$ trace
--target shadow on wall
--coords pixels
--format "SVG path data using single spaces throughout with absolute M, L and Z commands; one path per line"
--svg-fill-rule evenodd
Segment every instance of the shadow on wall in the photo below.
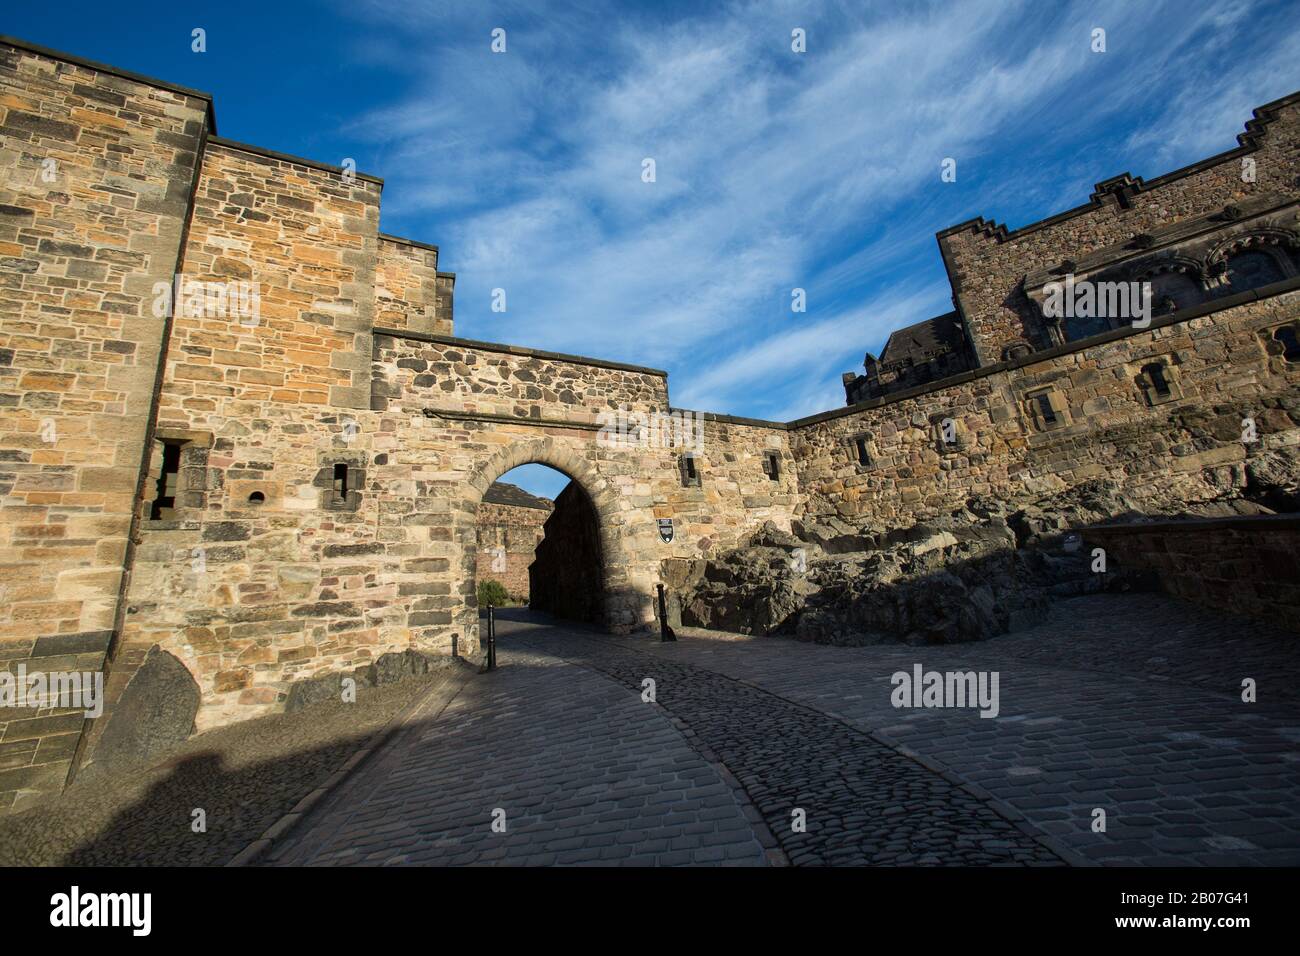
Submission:
M 1219 610 L 1228 610 L 1255 620 L 1300 633 L 1300 514 L 1281 514 L 1180 521 L 1159 521 L 1103 525 L 1082 529 L 1082 534 L 1089 547 L 1099 546 L 1128 566 L 1149 572 L 1164 593 Z
M 81 779 L 61 795 L 21 813 L 0 818 L 0 866 L 49 865 L 97 866 L 126 865 L 220 866 L 236 856 L 344 765 L 358 749 L 368 746 L 390 718 L 429 692 L 432 686 L 428 675 L 407 678 L 383 688 L 363 688 L 354 705 L 335 698 L 294 712 L 271 715 L 219 728 L 181 745 L 171 756 Z M 435 731 L 447 733 L 450 726 L 443 717 L 430 717 L 408 725 L 405 731 L 417 740 Z M 502 618 L 534 620 L 524 608 L 502 609 Z M 511 668 L 533 666 L 506 651 L 501 655 Z M 195 811 L 202 810 L 205 832 L 194 831 Z M 595 634 L 604 633 L 598 625 L 568 625 Z M 472 661 L 454 665 L 472 672 Z

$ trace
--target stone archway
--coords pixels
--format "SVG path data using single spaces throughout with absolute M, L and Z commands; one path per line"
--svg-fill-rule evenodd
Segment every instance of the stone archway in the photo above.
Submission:
M 604 627 L 615 632 L 625 632 L 633 629 L 644 616 L 641 605 L 648 604 L 649 598 L 636 592 L 630 571 L 632 564 L 626 548 L 624 531 L 632 518 L 630 506 L 606 477 L 601 475 L 589 459 L 557 440 L 548 437 L 511 443 L 478 467 L 466 482 L 468 492 L 457 510 L 454 523 L 454 533 L 460 548 L 462 591 L 464 606 L 457 616 L 457 622 L 472 642 L 478 639 L 478 614 L 476 591 L 477 510 L 487 489 L 506 472 L 525 464 L 542 464 L 560 471 L 579 485 L 589 499 L 596 515 L 600 545 Z

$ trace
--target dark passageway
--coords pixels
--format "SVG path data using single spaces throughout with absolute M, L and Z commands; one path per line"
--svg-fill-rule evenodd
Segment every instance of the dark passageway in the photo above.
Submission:
M 603 618 L 603 568 L 597 514 L 590 497 L 577 481 L 571 481 L 556 498 L 554 510 L 544 524 L 545 536 L 536 549 L 535 558 L 529 569 L 530 607 L 558 617 L 598 624 Z

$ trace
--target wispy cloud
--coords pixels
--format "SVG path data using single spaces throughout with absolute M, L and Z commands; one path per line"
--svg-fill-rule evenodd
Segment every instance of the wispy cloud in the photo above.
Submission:
M 1239 0 L 1198 12 L 1176 2 L 1112 2 L 1064 7 L 1028 2 L 910 3 L 857 12 L 831 5 L 737 3 L 715 10 L 630 11 L 598 2 L 543 16 L 528 3 L 455 9 L 454 5 L 348 1 L 361 29 L 358 56 L 376 55 L 369 29 L 415 38 L 401 66 L 412 83 L 399 97 L 352 121 L 348 133 L 373 145 L 376 170 L 386 177 L 385 228 L 440 243 L 445 267 L 457 270 L 457 325 L 462 334 L 669 367 L 675 404 L 760 417 L 792 417 L 843 401 L 838 376 L 895 328 L 951 308 L 932 233 L 974 214 L 1035 218 L 1087 199 L 1087 189 L 1131 153 L 1173 164 L 1199 158 L 1187 152 L 1227 148 L 1262 86 L 1276 90 L 1278 62 L 1297 63 L 1296 35 L 1260 36 L 1251 27 L 1275 5 Z M 1108 53 L 1091 53 L 1088 34 L 1094 25 L 1108 28 Z M 958 159 L 958 184 L 941 184 L 938 165 L 945 156 Z M 496 26 L 507 30 L 508 53 L 491 54 L 488 33 Z M 790 289 L 807 289 L 809 312 L 790 313 Z M 808 53 L 790 51 L 792 28 L 807 30 Z M 489 311 L 493 288 L 506 289 L 508 313 Z M 1081 148 L 1104 141 L 1097 169 Z M 641 181 L 643 159 L 656 163 L 656 182 Z M 1246 48 L 1250 65 L 1231 72 Z

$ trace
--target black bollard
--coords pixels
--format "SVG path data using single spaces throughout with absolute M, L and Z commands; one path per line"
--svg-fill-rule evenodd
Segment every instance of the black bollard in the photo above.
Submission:
M 661 628 L 661 642 L 669 642 L 676 641 L 675 635 L 667 620 L 666 600 L 664 584 L 660 583 L 657 585 L 659 617 Z
M 488 637 L 487 660 L 487 670 L 495 670 L 496 662 L 495 633 L 495 627 L 494 606 L 489 605 L 488 610 Z

